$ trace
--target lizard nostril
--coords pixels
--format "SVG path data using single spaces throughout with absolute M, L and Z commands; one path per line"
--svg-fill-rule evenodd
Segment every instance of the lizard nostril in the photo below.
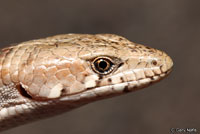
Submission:
M 152 60 L 152 63 L 155 67 L 157 65 L 157 61 L 156 60 Z

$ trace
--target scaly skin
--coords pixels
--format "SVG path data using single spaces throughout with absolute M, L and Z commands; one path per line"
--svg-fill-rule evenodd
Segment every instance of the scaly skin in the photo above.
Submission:
M 28 122 L 62 113 L 73 109 L 94 101 L 122 94 L 145 87 L 165 77 L 170 71 L 173 65 L 171 58 L 165 53 L 161 51 L 134 43 L 120 36 L 109 34 L 99 34 L 95 35 L 81 34 L 67 34 L 65 35 L 59 35 L 42 39 L 24 42 L 14 46 L 3 49 L 0 54 L 0 131 L 2 131 Z M 98 70 L 102 59 L 105 61 L 109 61 L 107 65 L 111 65 L 106 74 L 99 73 Z

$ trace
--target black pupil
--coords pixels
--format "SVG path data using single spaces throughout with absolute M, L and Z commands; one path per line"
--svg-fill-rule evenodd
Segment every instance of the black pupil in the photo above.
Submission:
M 91 66 L 94 72 L 95 72 L 102 75 L 106 75 L 112 72 L 115 66 L 113 62 L 112 63 L 112 59 L 106 58 L 99 58 L 95 59 L 92 63 Z
M 99 68 L 103 70 L 105 70 L 106 69 L 108 65 L 106 61 L 102 60 L 99 62 Z

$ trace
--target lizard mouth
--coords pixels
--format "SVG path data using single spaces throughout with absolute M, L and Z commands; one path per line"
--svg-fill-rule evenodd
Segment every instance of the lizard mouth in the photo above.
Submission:
M 135 81 L 129 81 L 121 83 L 108 85 L 99 87 L 90 88 L 78 93 L 69 95 L 68 96 L 64 96 L 60 98 L 59 99 L 59 100 L 64 101 L 73 101 L 86 100 L 87 103 L 87 100 L 92 100 L 90 99 L 97 100 L 103 98 L 107 98 L 125 93 L 127 93 L 138 90 L 139 89 L 146 87 L 161 80 L 165 77 L 169 75 L 172 69 L 169 69 L 169 70 L 160 74 L 150 77 L 145 78 Z
M 52 100 L 71 101 L 88 100 L 93 99 L 97 99 L 115 96 L 118 95 L 125 93 L 131 92 L 148 86 L 161 80 L 167 76 L 172 70 L 172 68 L 171 68 L 165 72 L 161 72 L 160 74 L 155 74 L 154 76 L 142 78 L 137 80 L 126 81 L 120 82 L 122 83 L 111 84 L 103 86 L 99 86 L 90 88 L 86 88 L 86 89 L 76 93 L 70 94 L 65 94 L 67 93 L 60 91 L 62 92 L 60 97 L 58 98 L 52 99 Z M 18 85 L 15 87 L 19 90 L 20 94 L 26 98 L 31 99 L 33 99 L 25 90 L 22 86 Z M 46 99 L 41 98 L 39 99 L 35 99 L 38 101 L 45 101 Z

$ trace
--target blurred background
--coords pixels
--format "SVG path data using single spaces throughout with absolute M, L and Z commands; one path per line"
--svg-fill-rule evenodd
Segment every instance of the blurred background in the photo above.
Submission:
M 112 33 L 124 36 L 132 41 L 165 51 L 171 56 L 175 64 L 171 75 L 166 79 L 154 85 L 143 90 L 113 98 L 96 102 L 64 114 L 46 120 L 42 120 L 12 129 L 1 133 L 2 134 L 97 134 L 169 134 L 171 128 L 195 128 L 200 134 L 200 108 L 199 104 L 200 100 L 200 64 L 199 60 L 200 56 L 200 1 L 196 0 L 20 0 L 14 1 L 8 0 L 0 2 L 0 46 L 4 47 L 10 44 L 53 35 L 67 33 Z

